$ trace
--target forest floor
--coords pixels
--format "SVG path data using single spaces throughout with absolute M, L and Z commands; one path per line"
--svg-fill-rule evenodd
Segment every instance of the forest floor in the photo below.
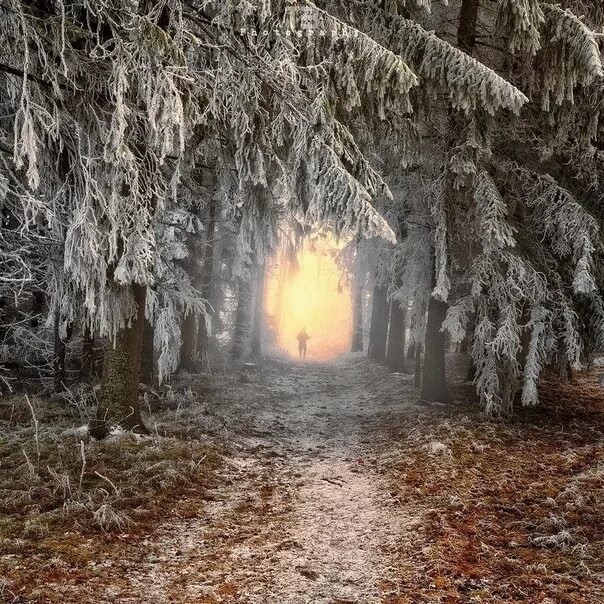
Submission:
M 74 525 L 33 522 L 32 514 L 51 514 L 40 502 L 27 511 L 27 517 L 0 525 L 0 598 L 8 602 L 168 604 L 389 604 L 497 602 L 604 604 L 604 400 L 595 372 L 579 376 L 573 384 L 545 383 L 543 391 L 546 407 L 505 419 L 487 418 L 474 406 L 460 400 L 450 405 L 420 404 L 410 376 L 393 373 L 360 357 L 353 356 L 326 363 L 271 360 L 256 372 L 206 378 L 182 377 L 176 406 L 166 412 L 147 399 L 156 436 L 141 440 L 119 434 L 110 445 L 94 445 L 105 466 L 91 459 L 79 472 L 75 453 L 70 491 L 85 491 L 90 480 L 113 483 L 116 526 L 99 526 L 98 506 Z M 110 468 L 126 444 L 133 458 L 152 460 L 136 474 Z M 128 489 L 145 489 L 153 503 L 122 497 Z M 6 438 L 0 441 L 0 469 L 10 463 Z M 148 486 L 154 472 L 162 484 Z M 461 388 L 453 397 L 461 399 L 467 394 Z M 42 426 L 37 439 L 44 446 Z

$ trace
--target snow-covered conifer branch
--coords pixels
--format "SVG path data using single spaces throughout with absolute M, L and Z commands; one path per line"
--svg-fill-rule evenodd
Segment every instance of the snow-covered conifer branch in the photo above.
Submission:
M 597 249 L 601 252 L 604 244 L 600 227 L 597 220 L 565 189 L 556 183 L 554 179 L 548 176 L 539 178 L 528 201 L 534 212 L 532 219 L 534 226 L 546 237 L 553 252 L 562 259 L 568 258 L 575 264 L 573 287 L 576 293 L 588 294 L 597 290 L 596 281 L 593 273 L 594 265 L 593 253 Z
M 467 112 L 481 108 L 490 114 L 505 108 L 517 114 L 528 100 L 525 95 L 493 70 L 437 36 L 434 32 L 428 32 L 417 23 L 399 16 L 390 15 L 374 7 L 370 7 L 359 0 L 350 3 L 339 3 L 343 12 L 350 15 L 353 22 L 359 21 L 364 29 L 403 59 L 420 78 L 438 85 L 442 91 L 448 94 L 455 107 Z
M 294 3 L 294 27 L 301 30 L 308 28 L 317 30 L 309 34 L 310 39 L 305 41 L 305 45 L 314 44 L 320 48 L 314 50 L 315 56 L 330 57 L 333 64 L 331 73 L 337 95 L 337 102 L 344 104 L 345 109 L 350 110 L 360 105 L 362 101 L 361 93 L 375 105 L 379 119 L 385 119 L 390 112 L 411 112 L 411 107 L 408 100 L 409 89 L 417 85 L 418 80 L 401 56 L 386 48 L 361 30 L 351 26 L 326 11 L 320 9 L 309 0 Z
M 494 250 L 515 246 L 515 242 L 513 229 L 506 220 L 508 212 L 507 207 L 500 193 L 492 179 L 486 171 L 482 170 L 475 176 L 474 193 L 474 198 L 477 208 L 478 229 L 485 249 Z
M 373 205 L 371 197 L 361 185 L 344 170 L 339 159 L 333 150 L 317 138 L 311 141 L 309 157 L 307 161 L 308 172 L 315 183 L 310 193 L 310 200 L 305 216 L 310 223 L 319 222 L 331 224 L 337 233 L 355 234 L 359 233 L 367 237 L 381 237 L 395 243 L 396 238 L 390 226 Z
M 536 93 L 541 94 L 543 109 L 548 110 L 552 101 L 557 106 L 565 101 L 574 102 L 574 92 L 578 85 L 586 86 L 603 77 L 604 73 L 598 42 L 594 33 L 585 23 L 569 10 L 564 10 L 559 6 L 547 3 L 543 5 L 545 20 L 542 32 L 542 47 L 537 56 L 534 87 Z
M 544 13 L 539 0 L 500 0 L 496 24 L 496 31 L 507 38 L 509 48 L 511 52 L 525 52 L 534 56 L 541 47 L 541 28 L 545 20 Z

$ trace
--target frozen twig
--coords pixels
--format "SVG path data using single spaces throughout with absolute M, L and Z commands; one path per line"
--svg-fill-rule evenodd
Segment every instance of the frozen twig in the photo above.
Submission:
M 37 461 L 37 473 L 39 473 L 40 465 L 40 457 L 41 459 L 39 440 L 39 425 L 38 420 L 36 416 L 35 411 L 27 394 L 26 393 L 25 397 L 31 412 L 34 429 L 34 436 L 36 445 Z
M 112 481 L 108 478 L 97 471 L 93 473 L 100 478 L 106 481 L 112 487 L 114 491 L 116 496 L 119 497 L 120 494 L 118 489 Z
M 83 440 L 80 440 L 80 451 L 82 462 L 80 475 L 78 487 L 78 495 L 81 494 L 83 478 L 84 476 L 86 465 L 85 448 Z

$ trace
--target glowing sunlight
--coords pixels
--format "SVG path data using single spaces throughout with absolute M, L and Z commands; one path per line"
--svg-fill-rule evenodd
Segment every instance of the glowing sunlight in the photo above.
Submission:
M 335 260 L 344 243 L 338 243 L 331 235 L 320 239 L 307 240 L 295 259 L 289 258 L 282 250 L 272 263 L 267 282 L 265 309 L 268 323 L 274 334 L 276 347 L 292 356 L 298 356 L 298 345 L 297 334 L 305 327 L 309 337 L 306 358 L 316 360 L 329 358 L 349 350 L 350 345 L 352 312 L 350 290 Z

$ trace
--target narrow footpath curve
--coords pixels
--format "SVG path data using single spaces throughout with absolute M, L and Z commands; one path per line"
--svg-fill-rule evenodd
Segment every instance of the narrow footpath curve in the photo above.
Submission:
M 119 602 L 137 604 L 191 603 L 300 604 L 389 604 L 396 601 L 395 553 L 398 540 L 419 521 L 395 513 L 386 486 L 378 472 L 384 453 L 385 427 L 393 422 L 404 423 L 406 415 L 417 413 L 408 379 L 357 357 L 326 363 L 273 362 L 250 382 L 250 389 L 265 389 L 249 411 L 256 421 L 254 435 L 236 439 L 237 455 L 230 459 L 224 486 L 205 507 L 199 518 L 168 523 L 146 541 L 143 556 L 130 564 L 125 560 L 104 593 L 96 593 L 98 602 Z

